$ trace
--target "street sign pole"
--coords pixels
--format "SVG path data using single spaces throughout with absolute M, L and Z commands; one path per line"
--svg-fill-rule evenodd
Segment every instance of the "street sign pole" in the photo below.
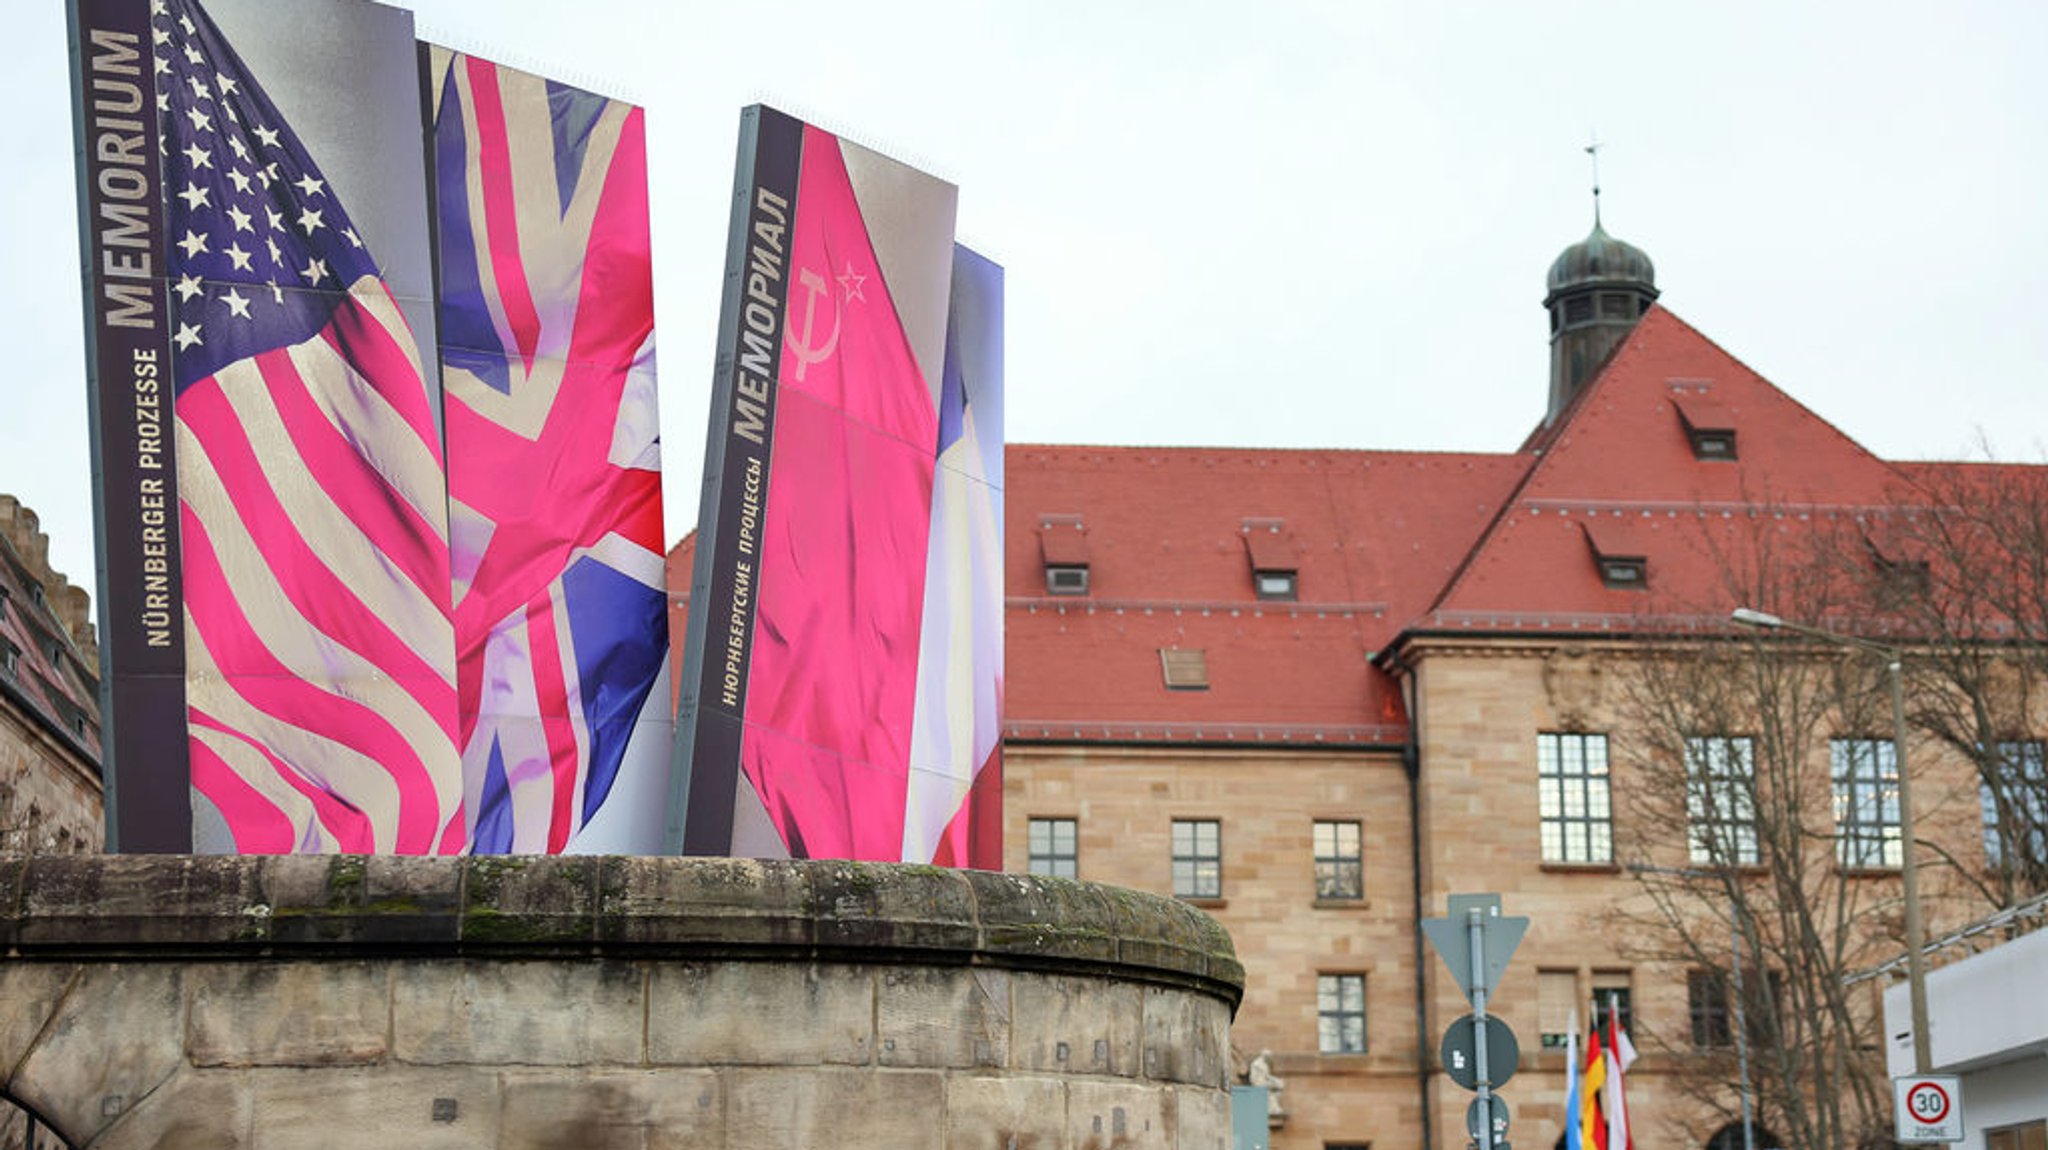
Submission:
M 1486 984 L 1484 955 L 1485 925 L 1481 908 L 1475 906 L 1467 908 L 1467 926 L 1471 964 L 1473 1014 L 1479 1039 L 1475 1044 L 1474 1054 L 1478 1104 L 1485 1119 L 1481 1122 L 1478 1136 L 1480 1150 L 1494 1150 L 1494 1136 L 1490 1099 L 1491 1081 L 1486 1040 L 1488 991 Z

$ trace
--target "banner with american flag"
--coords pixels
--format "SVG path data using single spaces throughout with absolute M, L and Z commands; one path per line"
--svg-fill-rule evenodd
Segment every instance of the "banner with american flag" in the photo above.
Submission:
M 434 46 L 428 49 L 452 555 L 464 797 L 473 849 L 479 852 L 657 851 L 672 725 L 668 711 L 667 640 L 644 115 L 638 107 Z
M 73 15 L 91 385 L 108 618 L 109 842 L 119 850 L 424 853 L 655 849 L 659 846 L 669 739 L 645 138 L 638 108 L 417 42 L 410 12 L 350 0 L 75 0 Z
M 452 852 L 465 848 L 445 483 L 440 431 L 416 340 L 371 250 L 319 164 L 207 13 L 195 0 L 153 0 L 151 26 L 166 208 L 180 537 L 183 553 L 188 741 L 199 846 L 240 851 Z

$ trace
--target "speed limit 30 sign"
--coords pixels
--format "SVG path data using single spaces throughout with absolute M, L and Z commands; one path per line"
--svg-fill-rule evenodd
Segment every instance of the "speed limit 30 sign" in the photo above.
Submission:
M 1965 1137 L 1958 1077 L 1952 1076 L 1913 1075 L 1893 1079 L 1895 1098 L 1895 1136 L 1900 1143 L 1961 1142 Z

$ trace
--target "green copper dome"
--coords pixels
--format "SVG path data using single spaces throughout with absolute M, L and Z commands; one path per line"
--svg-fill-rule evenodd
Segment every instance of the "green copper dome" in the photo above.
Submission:
M 1576 286 L 1602 283 L 1613 284 L 1637 284 L 1654 289 L 1655 278 L 1653 262 L 1641 249 L 1607 235 L 1597 218 L 1593 228 L 1586 238 L 1568 247 L 1555 259 L 1548 272 L 1547 287 L 1551 296 Z

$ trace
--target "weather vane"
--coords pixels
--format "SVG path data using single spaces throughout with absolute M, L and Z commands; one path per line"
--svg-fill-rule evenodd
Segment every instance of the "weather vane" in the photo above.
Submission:
M 1592 188 L 1596 227 L 1600 224 L 1600 190 L 1598 168 L 1598 152 L 1603 145 L 1598 141 L 1596 132 L 1591 134 L 1590 141 L 1583 149 L 1591 159 L 1593 183 Z

